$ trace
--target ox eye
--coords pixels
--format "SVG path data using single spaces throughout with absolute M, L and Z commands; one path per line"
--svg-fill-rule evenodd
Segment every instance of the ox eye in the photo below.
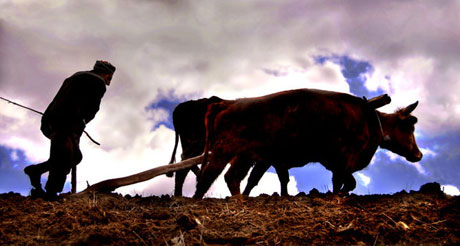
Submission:
M 402 128 L 406 131 L 411 132 L 415 131 L 415 129 L 414 124 L 403 124 Z
M 409 118 L 405 119 L 400 122 L 400 129 L 405 132 L 412 132 L 416 129 L 415 128 L 414 126 L 417 121 L 418 120 L 414 117 Z

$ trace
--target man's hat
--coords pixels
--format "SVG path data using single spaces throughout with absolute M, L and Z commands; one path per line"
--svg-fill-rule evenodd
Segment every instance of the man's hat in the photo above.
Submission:
M 116 68 L 110 63 L 108 61 L 98 60 L 95 64 L 93 69 L 95 72 L 106 73 L 111 73 L 113 74 L 115 72 Z

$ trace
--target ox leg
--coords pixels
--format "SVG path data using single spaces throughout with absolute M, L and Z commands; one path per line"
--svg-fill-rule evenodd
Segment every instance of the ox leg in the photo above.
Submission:
M 197 180 L 196 191 L 193 197 L 193 198 L 198 199 L 204 198 L 203 197 L 210 187 L 215 180 L 223 170 L 228 162 L 229 161 L 225 160 L 219 159 L 221 160 L 212 160 L 201 170 L 201 175 L 197 176 Z M 212 157 L 216 155 L 211 155 L 211 159 L 215 159 L 213 158 Z
M 281 190 L 281 195 L 284 196 L 289 196 L 287 189 L 287 186 L 289 182 L 289 174 L 288 169 L 282 168 L 278 168 L 275 166 L 276 171 L 279 179 L 280 180 Z
M 175 183 L 174 196 L 179 197 L 183 196 L 182 195 L 182 191 L 184 182 L 187 175 L 190 170 L 191 169 L 184 169 L 186 170 L 177 171 L 175 177 Z
M 343 190 L 342 188 L 342 192 L 347 193 L 355 189 L 356 185 L 356 181 L 352 174 L 349 174 L 345 176 Z
M 247 174 L 249 170 L 252 165 L 251 161 L 246 158 L 238 157 L 237 157 L 232 160 L 231 165 L 231 166 L 225 175 L 225 180 L 230 191 L 232 196 L 238 195 L 242 194 L 240 192 L 240 184 L 241 182 Z
M 356 181 L 352 174 L 347 172 L 341 171 L 337 171 L 333 172 L 333 193 L 343 193 L 348 194 L 349 191 L 353 190 L 356 186 Z
M 248 179 L 248 182 L 243 193 L 243 195 L 249 196 L 250 193 L 255 186 L 257 186 L 258 182 L 259 182 L 263 175 L 268 169 L 271 166 L 267 163 L 263 162 L 257 162 L 254 167 Z
M 200 167 L 199 169 L 198 165 L 191 167 L 192 172 L 196 175 L 198 176 L 200 172 Z
M 334 170 L 332 179 L 333 187 L 333 193 L 339 193 L 341 190 L 344 183 L 344 178 L 340 171 L 335 171 Z

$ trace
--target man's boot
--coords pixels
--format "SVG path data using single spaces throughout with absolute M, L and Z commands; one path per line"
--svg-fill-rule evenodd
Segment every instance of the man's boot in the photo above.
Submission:
M 58 196 L 56 192 L 50 191 L 46 191 L 45 195 L 44 196 L 44 200 L 49 201 L 56 201 L 58 200 Z
M 37 170 L 37 165 L 31 165 L 24 168 L 25 175 L 26 173 L 29 177 L 31 184 L 37 191 L 42 191 L 43 193 L 43 190 L 41 186 L 41 175 L 42 173 Z

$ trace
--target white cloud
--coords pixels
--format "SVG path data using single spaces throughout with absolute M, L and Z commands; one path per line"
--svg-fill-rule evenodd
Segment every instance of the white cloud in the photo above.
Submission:
M 357 172 L 356 174 L 358 178 L 358 180 L 364 187 L 368 187 L 369 183 L 371 182 L 371 178 L 367 176 L 360 172 Z
M 383 154 L 384 153 L 389 157 L 391 161 L 400 161 L 415 168 L 417 171 L 419 173 L 423 175 L 427 175 L 429 174 L 423 166 L 423 164 L 422 166 L 423 160 L 420 162 L 410 162 L 408 161 L 403 157 L 399 155 L 388 150 L 383 150 Z M 426 153 L 429 155 L 435 152 L 428 152 L 427 148 L 426 150 L 425 148 Z
M 144 130 L 144 134 L 140 134 L 135 138 L 131 138 L 131 144 L 121 147 L 104 149 L 104 143 L 101 139 L 101 148 L 93 144 L 87 143 L 81 144 L 81 148 L 84 156 L 83 161 L 78 166 L 78 170 L 79 190 L 86 188 L 86 181 L 93 184 L 106 179 L 122 177 L 141 172 L 158 166 L 165 165 L 169 162 L 174 144 L 174 131 L 161 126 L 150 133 L 148 128 Z M 165 194 L 170 191 L 164 190 Z
M 13 151 L 12 151 L 10 155 L 10 159 L 13 161 L 17 161 L 18 159 L 17 151 L 15 150 Z
M 436 157 L 437 155 L 437 153 L 430 149 L 426 148 L 419 148 L 423 155 L 423 158 Z
M 281 190 L 280 183 L 279 179 L 276 173 L 268 172 L 266 172 L 258 184 L 251 192 L 250 196 L 257 196 L 261 194 L 267 194 L 271 195 L 275 192 L 279 194 L 281 194 Z M 291 195 L 295 195 L 300 192 L 299 191 L 297 187 L 297 182 L 294 176 L 290 176 L 289 179 L 290 178 L 288 185 L 288 194 Z M 246 187 L 248 177 L 247 177 L 243 180 L 242 184 L 242 188 Z
M 445 193 L 452 196 L 458 196 L 460 195 L 460 191 L 456 186 L 452 185 L 442 185 L 441 188 L 443 191 Z
M 0 144 L 5 145 L 13 149 L 19 149 L 24 150 L 27 157 L 32 161 L 39 161 L 47 157 L 47 153 L 49 150 L 49 144 L 46 143 L 46 139 L 41 133 L 39 129 L 40 119 L 40 115 L 20 108 L 12 104 L 5 104 L 0 106 Z M 3 100 L 0 104 L 3 104 Z
M 388 93 L 392 99 L 392 103 L 382 108 L 383 112 L 393 112 L 396 108 L 404 107 L 419 100 L 419 105 L 413 114 L 419 118 L 417 127 L 427 134 L 431 135 L 444 133 L 455 128 L 460 122 L 460 116 L 456 114 L 459 103 L 458 97 L 452 92 L 460 90 L 460 84 L 458 79 L 460 74 L 449 72 L 450 68 L 446 68 L 446 71 L 441 71 L 444 64 L 432 57 L 425 57 L 418 56 L 414 57 L 398 58 L 394 64 L 385 64 L 375 63 L 376 70 L 366 83 L 366 87 L 371 90 L 381 89 Z
M 279 71 L 280 75 L 273 75 L 265 72 L 260 68 L 248 74 L 238 76 L 228 84 L 218 84 L 209 88 L 208 96 L 214 95 L 218 95 L 224 98 L 232 99 L 244 97 L 252 97 L 261 96 L 280 91 L 293 89 L 306 88 L 311 88 L 327 90 L 331 90 L 349 93 L 349 86 L 341 74 L 340 67 L 332 62 L 328 62 L 323 65 L 313 64 L 311 60 L 308 67 L 299 67 L 294 64 L 285 65 L 281 68 L 275 68 L 271 71 Z
M 388 150 L 379 148 L 372 158 L 370 163 L 369 166 L 380 163 L 381 162 L 381 158 L 379 157 L 379 153 L 383 153 L 384 154 L 389 158 L 391 162 L 395 162 L 397 161 L 413 167 L 417 170 L 417 172 L 423 175 L 429 175 L 429 174 L 423 166 L 424 161 L 425 161 L 429 158 L 438 156 L 437 155 L 437 153 L 430 149 L 426 148 L 420 148 L 420 150 L 424 156 L 422 160 L 419 162 L 414 163 L 408 161 L 403 157 L 399 155 Z
M 391 161 L 400 160 L 400 161 L 404 161 L 405 159 L 399 155 L 388 150 L 383 150 L 384 153 L 389 157 Z

